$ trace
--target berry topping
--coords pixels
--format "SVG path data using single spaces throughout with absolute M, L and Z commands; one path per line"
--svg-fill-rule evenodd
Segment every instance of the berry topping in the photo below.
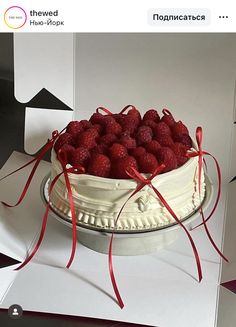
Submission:
M 174 135 L 178 135 L 187 134 L 188 136 L 189 132 L 187 128 L 182 122 L 183 121 L 178 121 L 180 122 L 175 122 L 172 127 L 172 131 Z
M 147 126 L 143 126 L 139 127 L 137 132 L 136 135 L 137 144 L 140 145 L 145 144 L 151 141 L 152 139 L 153 133 L 151 128 Z
M 165 165 L 163 172 L 167 172 L 177 168 L 177 161 L 174 151 L 167 147 L 163 147 L 158 150 L 157 155 L 158 162 Z
M 120 144 L 116 143 L 114 143 L 109 150 L 110 156 L 111 159 L 114 160 L 122 158 L 128 155 L 128 152 L 126 147 Z
M 117 139 L 117 138 L 115 134 L 108 133 L 110 134 L 106 134 L 100 137 L 98 143 L 99 141 L 99 144 L 110 146 L 111 145 L 118 140 Z
M 75 140 L 77 148 L 78 147 L 83 147 L 90 150 L 91 149 L 96 145 L 96 142 L 94 134 L 90 130 L 86 130 L 86 131 L 81 133 Z M 94 130 L 97 132 L 95 129 Z
M 154 171 L 157 167 L 158 166 L 158 162 L 156 158 L 153 154 L 149 153 L 147 153 L 138 158 L 139 171 L 142 173 L 153 173 Z
M 96 154 L 91 157 L 88 168 L 88 173 L 92 175 L 103 177 L 109 177 L 111 167 L 111 163 L 109 158 L 105 155 L 101 154 Z
M 156 137 L 160 137 L 162 135 L 171 135 L 171 130 L 169 126 L 165 123 L 163 122 L 159 122 L 153 129 L 154 134 Z
M 171 136 L 169 135 L 159 135 L 161 136 L 157 137 L 157 139 L 161 146 L 167 147 L 171 147 L 174 143 L 174 142 Z
M 152 109 L 148 110 L 144 115 L 143 118 L 144 122 L 146 120 L 151 120 L 155 122 L 159 122 L 160 120 L 159 114 L 158 114 L 156 110 Z
M 55 143 L 54 148 L 56 152 L 57 153 L 60 148 L 65 144 L 70 144 L 71 146 L 73 142 L 73 138 L 72 135 L 66 132 L 62 134 L 58 137 L 58 138 Z
M 130 177 L 126 172 L 127 169 L 129 172 L 129 168 L 132 167 L 138 170 L 138 167 L 137 162 L 135 158 L 131 156 L 126 156 L 126 157 L 119 159 L 113 163 L 112 168 L 112 177 L 120 179 L 129 179 Z
M 72 135 L 73 137 L 82 132 L 84 128 L 83 127 L 82 123 L 78 121 L 72 121 L 67 125 L 66 132 Z
M 130 151 L 133 157 L 137 158 L 136 159 L 141 156 L 143 156 L 146 152 L 145 148 L 140 146 L 139 147 L 131 149 Z
M 147 151 L 148 152 L 153 154 L 156 155 L 159 148 L 160 150 L 161 146 L 159 142 L 155 140 L 153 140 L 149 142 L 145 145 L 145 147 Z
M 84 167 L 86 167 L 88 163 L 90 157 L 90 153 L 89 153 L 88 149 L 87 149 L 83 147 L 78 147 L 73 151 L 71 155 L 71 159 L 70 162 L 73 167 L 76 167 L 80 165 Z
M 136 147 L 136 140 L 133 138 L 129 136 L 124 136 L 120 138 L 119 143 L 123 145 L 128 149 L 131 149 Z

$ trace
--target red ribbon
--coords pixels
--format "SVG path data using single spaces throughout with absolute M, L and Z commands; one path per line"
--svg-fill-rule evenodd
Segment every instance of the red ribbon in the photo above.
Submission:
M 111 114 L 113 113 L 106 108 L 101 106 L 97 108 L 96 111 L 98 113 L 100 112 L 98 111 L 103 111 L 104 112 L 108 115 L 113 115 Z
M 1 203 L 8 207 L 15 207 L 19 205 L 21 203 L 25 196 L 27 192 L 34 175 L 37 168 L 40 162 L 48 151 L 53 147 L 54 142 L 59 135 L 65 130 L 63 129 L 59 134 L 57 130 L 53 131 L 51 139 L 47 141 L 47 142 L 43 147 L 39 154 L 33 159 L 27 163 L 15 170 L 0 179 L 0 181 L 8 177 L 22 169 L 26 167 L 32 163 L 35 162 L 35 163 L 27 180 L 23 190 L 16 204 L 12 205 L 9 204 L 5 202 L 1 201 Z
M 112 260 L 112 248 L 115 230 L 116 226 L 117 226 L 117 222 L 125 206 L 129 200 L 145 186 L 148 185 L 155 193 L 159 199 L 171 215 L 175 220 L 184 230 L 188 237 L 192 247 L 194 254 L 196 262 L 198 273 L 199 283 L 202 279 L 202 272 L 200 260 L 198 252 L 194 242 L 189 232 L 182 222 L 181 222 L 167 202 L 158 190 L 154 186 L 152 183 L 152 179 L 158 175 L 165 167 L 164 163 L 158 167 L 156 169 L 150 178 L 146 178 L 138 172 L 135 168 L 131 167 L 129 171 L 126 171 L 128 175 L 139 183 L 136 188 L 128 198 L 122 206 L 119 212 L 115 221 L 114 228 L 111 237 L 109 247 L 109 256 L 108 254 L 110 276 L 112 284 L 119 306 L 123 309 L 124 305 L 118 289 L 114 273 L 113 265 Z
M 202 208 L 202 204 L 201 204 L 199 209 L 201 217 L 202 217 L 202 223 L 201 223 L 193 228 L 194 229 L 203 225 L 210 241 L 213 246 L 218 253 L 224 260 L 228 262 L 228 260 L 222 253 L 218 248 L 210 234 L 206 222 L 211 218 L 217 207 L 219 202 L 221 191 L 221 174 L 220 167 L 216 158 L 209 153 L 205 151 L 202 150 L 202 129 L 201 127 L 197 127 L 196 132 L 196 139 L 198 147 L 198 150 L 193 152 L 189 152 L 186 154 L 188 158 L 198 156 L 198 188 L 199 198 L 201 199 L 200 193 L 201 185 L 202 170 L 203 170 L 204 155 L 208 155 L 212 157 L 215 163 L 217 172 L 218 180 L 218 187 L 216 200 L 215 202 L 212 210 L 207 218 L 205 218 L 204 213 Z
M 123 114 L 127 109 L 132 110 L 132 109 L 136 110 L 138 109 L 134 106 L 129 104 L 130 105 L 126 105 L 121 111 L 120 114 Z

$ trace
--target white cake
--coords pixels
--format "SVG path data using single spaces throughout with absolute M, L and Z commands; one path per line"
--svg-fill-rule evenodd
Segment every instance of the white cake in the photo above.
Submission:
M 118 213 L 121 207 L 129 196 L 137 186 L 137 182 L 133 180 L 128 180 L 105 178 L 84 174 L 69 174 L 69 177 L 72 189 L 75 208 L 78 223 L 82 226 L 94 229 L 112 230 Z M 184 220 L 197 210 L 204 198 L 205 194 L 205 187 L 204 174 L 202 174 L 201 185 L 201 195 L 199 199 L 198 190 L 198 157 L 191 158 L 182 166 L 169 172 L 161 174 L 153 179 L 153 184 L 156 188 L 159 191 L 180 220 Z M 116 227 L 119 232 L 125 231 L 129 232 L 153 230 L 161 228 L 175 223 L 174 219 L 163 205 L 149 186 L 145 186 L 143 189 L 130 199 L 123 210 Z M 70 219 L 71 213 L 64 176 L 62 175 L 57 182 L 51 194 L 50 201 L 52 208 L 58 213 Z M 62 171 L 61 165 L 57 158 L 54 150 L 52 150 L 51 160 L 52 164 L 51 173 L 51 180 Z

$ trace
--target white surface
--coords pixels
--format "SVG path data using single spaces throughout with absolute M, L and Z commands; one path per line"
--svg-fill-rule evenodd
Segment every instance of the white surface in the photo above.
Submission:
M 25 151 L 30 154 L 34 154 L 39 150 L 46 141 L 52 137 L 52 131 L 56 130 L 61 131 L 72 119 L 73 115 L 73 111 L 63 110 L 50 109 L 46 109 L 26 107 L 25 112 Z
M 184 232 L 175 243 L 160 252 L 150 255 L 131 257 L 114 257 L 113 262 L 118 284 L 126 306 L 122 311 L 114 301 L 112 288 L 109 278 L 107 256 L 90 250 L 79 244 L 77 250 L 76 257 L 71 270 L 64 269 L 70 254 L 71 244 L 71 230 L 56 220 L 49 217 L 47 231 L 42 245 L 36 256 L 34 261 L 18 273 L 17 277 L 1 306 L 7 309 L 11 303 L 19 303 L 26 310 L 60 313 L 147 324 L 164 327 L 173 327 L 173 320 L 176 327 L 213 327 L 214 325 L 219 275 L 219 258 L 212 248 L 203 230 L 199 229 L 192 232 L 202 260 L 203 280 L 200 284 L 195 280 L 197 276 L 195 262 L 190 245 Z M 19 221 L 21 222 L 21 242 L 8 230 L 8 243 L 4 242 L 5 249 L 9 247 L 7 253 L 15 252 L 15 245 L 19 244 L 19 250 L 18 256 L 24 256 L 24 251 L 30 244 L 38 230 L 42 218 L 44 207 L 39 194 L 40 179 L 49 172 L 49 163 L 41 163 L 30 192 L 22 205 L 14 209 L 5 209 L 1 214 L 0 221 L 7 226 Z M 20 186 L 28 169 L 1 182 L 1 198 L 6 201 L 16 197 L 20 190 Z M 225 197 L 224 187 L 220 205 L 213 220 L 208 224 L 216 243 L 220 244 L 222 232 Z M 14 152 L 4 167 L 4 174 L 28 160 L 27 156 Z M 6 234 L 5 230 L 0 229 L 0 243 L 2 247 L 2 236 Z
M 41 89 L 45 88 L 63 102 L 73 109 L 74 106 L 74 42 L 73 33 L 59 34 L 61 33 L 40 33 L 36 34 L 30 33 L 25 34 L 15 33 L 14 36 L 14 67 L 15 95 L 17 100 L 24 103 L 30 101 Z

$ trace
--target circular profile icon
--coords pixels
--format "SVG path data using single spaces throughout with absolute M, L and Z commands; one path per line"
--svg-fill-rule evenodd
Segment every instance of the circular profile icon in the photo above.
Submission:
M 24 26 L 27 20 L 27 15 L 25 11 L 22 7 L 18 6 L 11 6 L 5 11 L 4 16 L 4 20 L 6 25 L 10 28 L 14 29 L 18 29 Z
M 8 310 L 8 315 L 13 319 L 17 319 L 21 317 L 23 313 L 23 310 L 21 306 L 17 304 L 14 304 L 10 306 Z

